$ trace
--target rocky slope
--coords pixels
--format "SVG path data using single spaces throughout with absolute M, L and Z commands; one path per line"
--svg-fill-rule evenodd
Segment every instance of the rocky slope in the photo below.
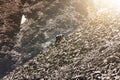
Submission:
M 58 36 L 62 34 L 66 35 L 65 36 L 72 32 L 76 28 L 78 24 L 81 24 L 79 20 L 79 19 L 82 20 L 82 18 L 81 14 L 87 15 L 87 8 L 88 4 L 87 0 L 85 1 L 81 1 L 79 0 L 75 1 L 69 0 L 71 1 L 63 0 L 3 0 L 5 1 L 0 1 L 0 46 L 0 77 L 2 77 L 8 73 L 16 67 L 14 66 L 19 66 L 19 64 L 22 64 L 35 56 L 41 51 L 53 43 L 53 44 L 60 41 L 58 40 L 59 41 L 54 40 L 58 38 L 55 37 Z M 26 15 L 24 16 L 28 19 L 27 20 L 24 24 L 21 25 L 20 23 L 22 15 Z M 81 4 L 80 7 L 82 8 L 79 8 L 79 4 Z
M 49 46 L 55 43 L 56 41 L 56 36 L 62 35 L 66 36 L 70 33 L 74 31 L 77 27 L 79 25 L 83 23 L 81 22 L 85 20 L 84 16 L 88 15 L 87 9 L 88 8 L 86 7 L 91 6 L 87 4 L 87 0 L 85 1 L 75 1 L 69 0 L 71 1 L 63 0 L 65 1 L 59 0 L 53 0 L 49 1 L 45 0 L 41 1 L 37 0 L 39 1 L 26 1 L 25 5 L 24 3 L 23 13 L 27 20 L 26 19 L 25 23 L 20 26 L 20 31 L 17 35 L 17 40 L 14 49 L 16 52 L 20 53 L 21 56 L 20 57 L 21 59 L 17 62 L 19 62 L 23 63 L 32 58 L 45 49 Z M 80 7 L 82 8 L 79 8 L 79 4 L 81 4 Z
M 2 80 L 120 80 L 120 25 L 119 21 L 120 21 L 118 13 L 116 15 L 116 12 L 112 13 L 111 12 L 95 13 L 90 10 L 87 12 L 88 6 L 93 8 L 93 4 L 87 0 L 74 0 L 76 1 L 70 0 L 24 0 L 18 1 L 14 0 L 8 1 L 10 0 L 0 1 L 1 4 L 0 23 L 2 27 L 0 29 L 0 75 L 5 76 Z M 20 25 L 20 18 L 24 15 L 27 19 L 24 23 Z M 14 8 L 10 7 L 14 5 Z M 10 70 L 11 72 L 7 74 Z M 22 13 L 21 11 L 22 8 Z M 88 16 L 86 17 L 83 16 Z
M 11 55 L 14 55 L 11 52 L 12 48 L 13 49 L 15 42 L 15 38 L 16 34 L 19 30 L 20 29 L 19 25 L 20 27 L 21 16 L 22 16 L 21 12 L 21 8 L 22 4 L 21 4 L 20 0 L 0 0 L 0 77 L 2 76 L 12 69 L 11 65 L 12 66 L 15 62 L 14 59 L 13 61 Z
M 3 78 L 3 80 L 51 80 L 120 80 L 120 36 L 119 29 L 120 31 L 119 22 L 120 20 L 118 15 L 110 15 L 106 13 L 98 15 L 94 17 L 90 17 L 81 24 L 77 25 L 77 29 L 73 32 L 71 33 L 67 36 L 63 36 L 63 38 L 56 44 L 58 45 L 53 45 L 41 54 L 39 54 L 28 62 L 21 66 L 16 68 L 15 70 L 8 75 Z

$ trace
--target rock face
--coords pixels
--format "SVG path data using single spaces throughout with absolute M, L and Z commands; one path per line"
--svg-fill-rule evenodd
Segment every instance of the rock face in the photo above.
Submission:
M 61 40 L 57 46 L 52 46 L 44 52 L 41 54 L 39 54 L 35 57 L 23 65 L 19 67 L 18 67 L 12 72 L 8 75 L 3 78 L 3 80 L 119 80 L 120 78 L 120 31 L 120 27 L 118 22 L 120 21 L 120 18 L 116 17 L 114 17 L 114 14 L 110 19 L 109 15 L 105 17 L 110 21 L 109 24 L 113 23 L 112 24 L 111 27 L 103 23 L 105 22 L 99 23 L 95 23 L 98 22 L 100 21 L 98 20 L 103 20 L 102 17 L 100 17 L 94 20 L 87 20 L 83 22 L 83 24 L 78 25 L 78 28 L 72 33 L 68 35 L 68 36 Z M 117 19 L 117 22 L 114 22 L 113 17 L 116 21 Z M 113 30 L 117 28 L 119 31 Z M 57 40 L 59 36 L 57 36 Z M 92 22 L 93 24 L 90 23 Z
M 1 77 L 7 74 L 7 72 L 8 72 L 15 68 L 14 67 L 13 65 L 17 65 L 19 61 L 23 63 L 27 61 L 45 49 L 49 46 L 53 44 L 58 41 L 58 36 L 62 34 L 65 37 L 76 29 L 78 25 L 80 25 L 82 20 L 84 20 L 84 16 L 86 16 L 88 15 L 87 8 L 89 5 L 88 3 L 90 3 L 89 0 L 75 0 L 77 1 L 69 0 L 2 0 L 4 1 L 0 1 L 0 77 Z M 25 15 L 26 19 L 27 18 L 26 22 L 21 25 L 20 23 L 22 15 Z
M 83 17 L 87 15 L 87 1 L 83 1 L 79 0 L 75 1 L 69 0 L 51 0 L 49 1 L 45 0 L 41 1 L 37 0 L 39 1 L 26 1 L 26 3 L 24 5 L 23 13 L 27 19 L 25 23 L 21 25 L 21 29 L 17 36 L 18 38 L 17 43 L 15 46 L 16 51 L 23 54 L 21 55 L 26 55 L 26 57 L 24 56 L 25 58 L 29 58 L 28 59 L 35 56 L 35 55 L 39 53 L 43 50 L 48 46 L 52 44 L 53 43 L 55 43 L 56 37 L 58 35 L 62 34 L 65 36 L 70 33 L 74 31 L 84 18 Z M 28 55 L 29 53 L 29 57 Z M 82 5 L 79 5 L 80 4 Z M 49 45 L 48 44 L 49 42 Z
M 88 15 L 87 8 L 88 6 L 93 7 L 90 0 L 52 0 L 21 0 L 24 5 L 22 15 L 21 12 L 21 4 L 19 0 L 16 3 L 16 0 L 10 1 L 4 0 L 6 1 L 1 1 L 1 6 L 2 12 L 0 18 L 0 23 L 2 27 L 0 29 L 0 73 L 1 77 L 7 75 L 1 80 L 39 80 L 43 79 L 48 80 L 46 79 L 55 80 L 77 80 L 75 79 L 82 80 L 119 80 L 120 78 L 120 40 L 120 32 L 119 34 L 120 29 L 119 25 L 120 18 L 117 16 L 107 15 L 109 14 L 91 15 L 95 17 L 88 16 L 89 20 L 84 17 Z M 28 19 L 24 23 L 20 25 L 20 19 L 23 14 Z M 6 75 L 6 73 L 14 69 L 10 74 Z M 16 7 L 14 9 L 9 5 L 11 4 Z M 16 65 L 17 66 L 16 70 L 12 65 Z M 16 64 L 21 64 L 23 65 L 19 66 Z M 11 7 L 9 11 L 8 7 Z M 17 40 L 14 40 L 16 36 Z M 41 52 L 43 54 L 38 54 Z M 48 48 L 46 47 L 51 46 Z M 20 27 L 20 32 L 19 30 Z
M 6 75 L 6 72 L 11 70 L 12 67 L 10 67 L 14 64 L 14 60 L 12 60 L 11 53 L 10 51 L 13 49 L 15 42 L 15 38 L 16 34 L 19 30 L 20 29 L 19 25 L 20 27 L 21 15 L 22 15 L 21 12 L 21 6 L 22 6 L 20 2 L 20 0 L 1 0 L 0 3 L 0 77 L 4 75 L 5 73 Z

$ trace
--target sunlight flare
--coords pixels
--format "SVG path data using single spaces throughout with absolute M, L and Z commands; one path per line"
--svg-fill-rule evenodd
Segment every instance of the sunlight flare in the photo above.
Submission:
M 120 9 L 120 0 L 94 0 L 94 1 L 96 5 L 104 8 L 113 9 Z

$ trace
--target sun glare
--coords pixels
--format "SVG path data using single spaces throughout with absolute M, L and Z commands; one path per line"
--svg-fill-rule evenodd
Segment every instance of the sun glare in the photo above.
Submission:
M 110 9 L 115 9 L 116 10 L 117 9 L 118 11 L 118 8 L 120 12 L 120 0 L 94 0 L 95 4 L 100 7 Z

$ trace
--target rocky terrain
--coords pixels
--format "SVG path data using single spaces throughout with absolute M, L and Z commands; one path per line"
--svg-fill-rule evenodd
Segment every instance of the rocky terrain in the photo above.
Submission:
M 112 13 L 106 12 L 100 13 L 96 13 L 96 9 L 94 7 L 93 3 L 88 0 L 74 0 L 76 1 L 70 0 L 23 0 L 16 2 L 17 4 L 16 14 L 18 13 L 19 18 L 18 22 L 12 24 L 17 24 L 14 28 L 7 26 L 1 28 L 0 35 L 7 36 L 3 40 L 1 36 L 1 50 L 0 56 L 1 54 L 0 61 L 0 74 L 6 75 L 0 80 L 120 80 L 120 42 L 120 35 L 119 31 L 120 29 L 119 22 L 120 20 L 118 14 L 120 13 Z M 8 42 L 4 45 L 6 46 L 12 43 L 11 49 L 5 51 L 3 46 L 4 41 Z M 27 19 L 24 23 L 20 25 L 20 18 L 24 15 Z M 2 21 L 10 18 L 7 17 L 1 18 L 1 22 Z M 5 1 L 1 1 L 4 7 L 5 6 Z M 8 30 L 14 31 L 14 35 Z M 2 12 L 0 16 L 6 14 Z M 7 9 L 6 11 L 7 15 L 11 15 L 7 13 Z M 13 17 L 9 19 L 12 20 Z M 10 34 L 13 36 L 11 38 Z M 2 65 L 5 63 L 7 65 Z M 5 40 L 8 39 L 8 41 Z M 10 1 L 13 2 L 15 1 Z M 8 23 L 9 24 L 12 22 Z M 16 15 L 15 16 L 16 19 Z
M 34 56 L 53 43 L 55 43 L 55 39 L 56 35 L 63 34 L 67 35 L 68 34 L 73 30 L 75 29 L 75 27 L 77 24 L 74 19 L 70 18 L 69 14 L 71 15 L 75 13 L 77 16 L 81 16 L 76 12 L 71 13 L 72 8 L 69 9 L 69 6 L 65 7 L 65 6 L 70 3 L 66 1 L 62 1 L 48 0 L 6 0 L 2 1 L 2 0 L 0 2 L 0 45 L 0 77 L 2 77 L 8 73 L 16 67 L 30 59 L 34 57 Z M 19 24 L 21 23 L 21 19 L 23 15 L 27 18 L 27 21 L 23 24 Z M 82 9 L 78 11 L 84 11 L 80 13 L 87 15 L 87 11 L 83 10 L 86 9 L 86 8 Z M 86 6 L 86 2 L 84 1 L 83 2 Z M 80 7 L 84 7 L 83 5 Z M 64 21 L 61 20 L 64 19 Z M 74 27 L 74 28 L 72 27 L 73 25 Z M 67 10 L 66 12 L 64 11 Z M 75 17 L 74 15 L 73 18 Z
M 21 17 L 22 15 L 21 11 L 22 3 L 21 5 L 20 0 L 0 0 L 0 76 L 4 76 L 2 75 L 6 74 L 7 70 L 8 72 L 12 69 L 12 65 L 16 62 L 13 60 L 12 59 L 11 55 L 14 55 L 11 52 L 12 48 L 13 49 L 15 42 L 15 37 L 20 28 L 19 26 L 20 26 Z

